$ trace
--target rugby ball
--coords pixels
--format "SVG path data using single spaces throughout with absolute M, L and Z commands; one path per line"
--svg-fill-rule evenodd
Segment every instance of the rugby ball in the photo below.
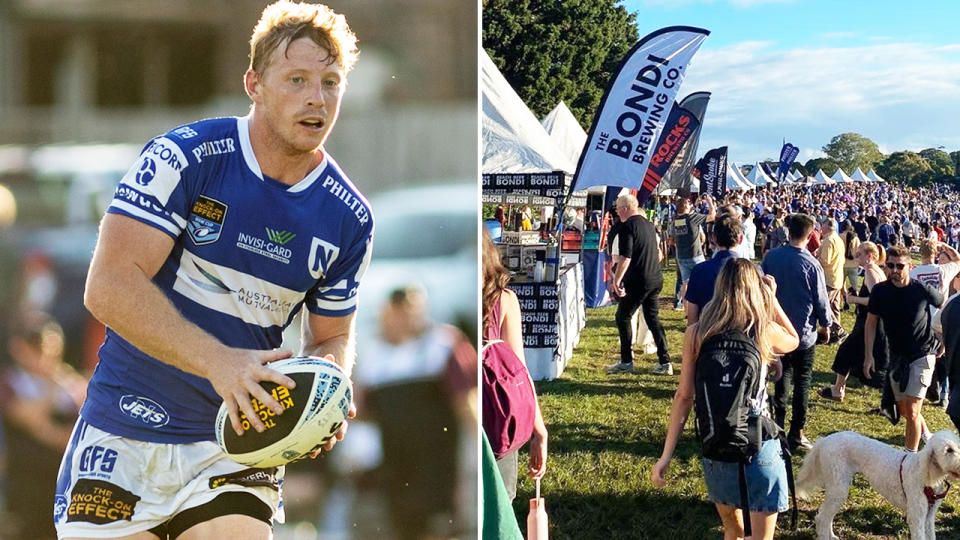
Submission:
M 338 365 L 324 359 L 315 357 L 296 357 L 269 363 L 269 367 L 283 373 L 295 381 L 295 388 L 291 390 L 271 382 L 261 382 L 262 387 L 274 397 L 284 408 L 283 414 L 277 415 L 257 400 L 252 398 L 253 407 L 267 428 L 261 433 L 253 429 L 245 415 L 240 414 L 245 434 L 238 436 L 231 425 L 225 404 L 221 405 L 215 424 L 215 432 L 218 445 L 229 458 L 241 464 L 256 468 L 276 467 L 303 458 L 325 445 L 340 429 L 350 409 L 352 397 L 351 382 Z

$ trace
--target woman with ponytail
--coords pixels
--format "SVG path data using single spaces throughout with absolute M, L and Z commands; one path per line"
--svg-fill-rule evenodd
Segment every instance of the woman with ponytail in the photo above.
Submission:
M 886 276 L 881 267 L 886 257 L 885 248 L 872 242 L 863 242 L 857 250 L 857 259 L 864 272 L 864 280 L 857 295 L 848 292 L 846 298 L 848 303 L 856 306 L 856 318 L 853 330 L 847 339 L 839 346 L 831 369 L 837 374 L 834 385 L 821 388 L 819 393 L 822 397 L 840 402 L 844 398 L 846 381 L 851 373 L 855 374 L 866 386 L 881 387 L 889 360 L 887 341 L 882 323 L 878 323 L 877 334 L 874 344 L 875 369 L 880 376 L 875 375 L 870 379 L 865 379 L 862 375 L 862 367 L 864 359 L 864 331 L 870 292 L 877 283 L 886 280 Z

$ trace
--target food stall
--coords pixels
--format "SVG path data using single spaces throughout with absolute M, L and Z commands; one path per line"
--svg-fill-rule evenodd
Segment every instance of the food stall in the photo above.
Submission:
M 534 380 L 554 379 L 561 374 L 572 355 L 585 323 L 583 268 L 576 251 L 563 252 L 559 234 L 548 235 L 544 240 L 537 231 L 510 231 L 509 223 L 499 243 L 503 261 L 511 273 L 510 288 L 517 294 L 521 307 L 526 364 Z M 566 174 L 559 172 L 541 173 L 483 174 L 483 203 L 513 205 L 528 205 L 532 207 L 554 207 L 561 203 L 566 192 Z M 585 204 L 584 194 L 575 194 L 566 204 L 573 207 Z

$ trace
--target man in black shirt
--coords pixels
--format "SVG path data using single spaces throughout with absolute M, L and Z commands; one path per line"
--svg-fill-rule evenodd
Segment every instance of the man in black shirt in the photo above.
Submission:
M 908 451 L 916 451 L 922 434 L 927 431 L 921 411 L 924 398 L 933 376 L 937 347 L 933 332 L 930 307 L 941 306 L 944 296 L 937 290 L 917 280 L 911 279 L 909 274 L 911 266 L 909 251 L 901 245 L 894 245 L 888 250 L 885 266 L 888 280 L 877 284 L 871 292 L 865 328 L 865 347 L 864 374 L 869 379 L 874 364 L 873 349 L 878 320 L 883 320 L 890 348 L 892 387 L 899 412 L 906 422 L 905 447 Z
M 608 367 L 607 373 L 631 372 L 633 368 L 633 335 L 631 320 L 636 310 L 642 306 L 644 319 L 654 338 L 660 363 L 652 372 L 659 374 L 672 375 L 673 371 L 669 357 L 664 329 L 659 320 L 658 297 L 663 285 L 658 242 L 655 227 L 640 214 L 638 202 L 634 195 L 625 194 L 617 198 L 617 213 L 622 222 L 618 234 L 619 261 L 613 281 L 613 287 L 621 298 L 616 313 L 616 321 L 620 338 L 621 361 Z

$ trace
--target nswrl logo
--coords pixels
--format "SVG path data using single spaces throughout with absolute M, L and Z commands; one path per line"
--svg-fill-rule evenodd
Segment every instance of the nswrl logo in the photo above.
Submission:
M 268 228 L 265 228 L 268 237 L 271 241 L 281 245 L 284 245 L 294 238 L 296 234 L 291 232 L 285 231 L 279 231 Z

